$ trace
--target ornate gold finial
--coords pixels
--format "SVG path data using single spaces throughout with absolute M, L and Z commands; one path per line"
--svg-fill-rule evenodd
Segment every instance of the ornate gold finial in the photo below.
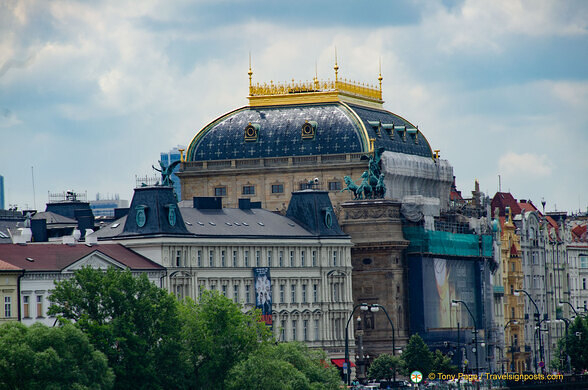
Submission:
M 248 70 L 249 79 L 250 97 L 252 94 L 252 74 L 253 74 L 251 66 L 251 53 L 249 53 L 249 72 Z
M 184 157 L 184 153 L 185 149 L 179 148 L 181 149 L 178 149 L 181 155 L 180 156 L 180 162 L 185 162 Z
M 379 84 L 380 94 L 382 91 L 382 82 L 383 78 L 381 74 L 381 58 L 380 56 L 379 65 L 379 74 L 378 81 L 379 79 Z
M 370 148 L 369 153 L 373 153 L 374 151 L 374 146 L 376 139 L 374 138 L 370 138 L 369 140 L 370 144 Z
M 314 80 L 314 86 L 315 90 L 318 90 L 320 88 L 320 84 L 318 78 L 318 71 L 317 62 L 315 59 L 315 76 L 313 82 Z
M 337 50 L 335 46 L 335 64 L 334 68 L 335 72 L 335 82 L 339 81 L 338 80 L 338 69 L 339 69 L 337 61 Z

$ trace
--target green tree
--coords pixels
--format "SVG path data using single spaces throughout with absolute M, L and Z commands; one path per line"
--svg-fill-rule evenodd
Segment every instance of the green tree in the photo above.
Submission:
M 569 355 L 571 369 L 576 372 L 582 372 L 588 368 L 588 319 L 578 316 L 574 321 L 569 324 L 567 336 L 558 341 L 558 348 L 555 356 L 560 356 L 551 362 L 551 366 L 562 371 L 567 371 L 567 355 Z
M 47 313 L 58 316 L 63 322 L 75 321 L 75 326 L 87 334 L 91 343 L 106 355 L 116 377 L 115 388 L 122 389 L 139 389 L 182 388 L 185 383 L 186 364 L 182 359 L 181 326 L 177 300 L 163 289 L 159 288 L 149 281 L 145 274 L 135 278 L 130 271 L 121 271 L 109 268 L 106 272 L 89 268 L 84 268 L 75 272 L 72 278 L 57 283 L 50 297 L 53 303 Z
M 111 389 L 114 381 L 114 375 L 108 366 L 106 358 L 103 353 L 95 350 L 84 333 L 70 324 L 63 327 L 51 328 L 39 323 L 28 328 L 20 323 L 12 322 L 0 325 L 0 388 L 7 389 L 55 390 L 62 389 Z
M 181 314 L 183 325 L 182 336 L 187 353 L 187 360 L 190 365 L 192 386 L 199 389 L 216 388 L 222 388 L 229 371 L 234 365 L 243 360 L 265 343 L 272 340 L 272 335 L 270 329 L 261 320 L 260 314 L 257 310 L 244 313 L 239 305 L 217 292 L 211 291 L 203 291 L 197 304 L 189 298 L 185 300 L 182 306 Z
M 389 354 L 381 354 L 372 362 L 369 368 L 368 373 L 368 378 L 377 380 L 382 379 L 390 380 L 395 377 L 395 373 L 403 369 L 404 363 L 401 358 L 397 356 L 393 356 Z
M 436 373 L 451 374 L 457 374 L 458 370 L 457 366 L 451 364 L 451 360 L 450 357 L 444 355 L 441 351 L 437 349 L 433 355 L 433 358 L 431 371 Z
M 418 334 L 415 334 L 410 337 L 409 342 L 402 354 L 402 358 L 405 363 L 405 372 L 407 375 L 416 370 L 420 371 L 425 376 L 430 372 L 433 365 L 433 355 L 422 339 Z
M 276 345 L 272 344 L 266 344 L 234 367 L 227 378 L 226 384 L 228 390 L 252 389 L 287 390 L 291 389 L 302 390 L 317 390 L 338 389 L 342 382 L 336 369 L 325 363 L 326 355 L 322 350 L 310 349 L 303 343 L 291 342 Z

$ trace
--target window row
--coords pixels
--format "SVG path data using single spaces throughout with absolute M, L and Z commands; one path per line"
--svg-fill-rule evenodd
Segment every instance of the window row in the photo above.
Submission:
M 274 329 L 277 334 L 279 341 L 321 341 L 320 326 L 320 319 L 293 319 L 289 321 L 287 318 L 282 319 L 274 320 Z
M 317 250 L 303 250 L 299 251 L 289 250 L 290 251 L 269 249 L 264 251 L 258 250 L 245 250 L 241 252 L 236 250 L 220 250 L 210 249 L 208 250 L 197 250 L 196 255 L 196 266 L 199 267 L 304 267 L 315 267 L 319 266 L 319 254 Z M 187 259 L 187 253 L 181 250 L 175 250 L 175 258 L 172 265 L 178 267 L 185 267 L 189 266 Z M 336 267 L 341 265 L 340 257 L 338 249 L 331 251 L 330 266 Z
M 241 195 L 256 195 L 256 186 L 249 184 L 241 186 Z M 327 181 L 327 189 L 330 191 L 338 191 L 342 190 L 343 186 L 342 181 Z M 281 194 L 285 192 L 285 188 L 283 183 L 278 183 L 274 184 L 271 184 L 271 194 Z M 221 197 L 226 197 L 228 192 L 227 191 L 227 186 L 218 186 L 214 188 L 214 196 Z M 299 190 L 307 189 L 307 183 L 301 183 Z

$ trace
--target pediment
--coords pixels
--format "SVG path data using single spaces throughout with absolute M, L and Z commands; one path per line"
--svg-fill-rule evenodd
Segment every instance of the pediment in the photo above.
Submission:
M 106 269 L 112 267 L 118 269 L 126 269 L 127 267 L 123 264 L 108 256 L 103 253 L 98 251 L 94 251 L 71 264 L 68 267 L 64 268 L 62 272 L 73 272 L 77 270 L 81 269 L 85 267 L 90 267 L 94 269 Z

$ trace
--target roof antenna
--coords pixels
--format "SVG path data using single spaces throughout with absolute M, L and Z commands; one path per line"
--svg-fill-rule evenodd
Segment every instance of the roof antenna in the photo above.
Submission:
M 319 90 L 318 72 L 317 60 L 315 58 L 315 73 L 314 84 L 315 90 Z
M 383 78 L 381 74 L 381 57 L 380 55 L 379 62 L 379 76 L 378 78 L 379 82 L 380 96 L 382 92 L 382 82 Z

